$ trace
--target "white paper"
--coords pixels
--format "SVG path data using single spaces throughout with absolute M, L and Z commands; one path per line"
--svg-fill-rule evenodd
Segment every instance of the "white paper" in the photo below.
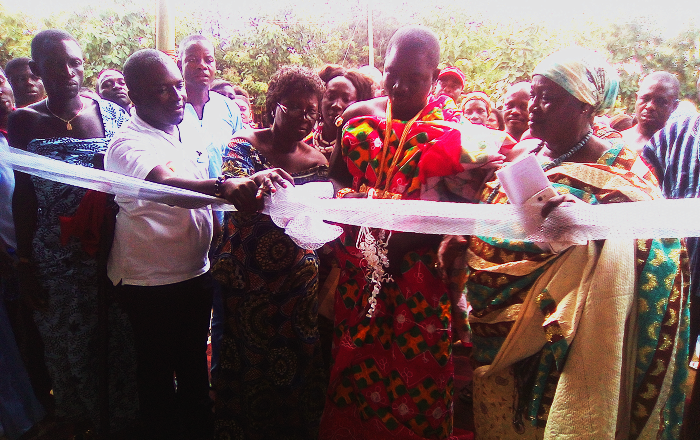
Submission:
M 511 204 L 518 206 L 522 205 L 530 198 L 550 185 L 549 181 L 536 158 L 533 154 L 529 154 L 528 156 L 497 171 L 496 174 Z

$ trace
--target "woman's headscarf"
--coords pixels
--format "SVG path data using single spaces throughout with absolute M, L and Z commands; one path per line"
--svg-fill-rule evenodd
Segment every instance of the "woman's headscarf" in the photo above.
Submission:
M 476 92 L 471 92 L 466 95 L 462 102 L 462 110 L 464 110 L 468 102 L 473 100 L 477 100 L 481 101 L 486 104 L 487 115 L 490 115 L 492 106 L 491 105 L 489 97 L 484 92 L 478 91 L 474 91 Z
M 545 58 L 535 69 L 532 75 L 541 75 L 553 81 L 562 87 L 579 100 L 593 106 L 595 115 L 603 114 L 608 109 L 612 107 L 616 100 L 619 88 L 619 75 L 601 55 L 594 51 L 578 47 L 570 47 L 556 52 Z

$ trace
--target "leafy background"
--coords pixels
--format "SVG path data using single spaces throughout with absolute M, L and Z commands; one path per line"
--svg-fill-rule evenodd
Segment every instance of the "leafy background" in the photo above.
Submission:
M 425 24 L 437 33 L 441 41 L 442 65 L 457 65 L 465 72 L 467 79 L 465 90 L 483 90 L 497 102 L 509 84 L 528 78 L 535 65 L 546 55 L 562 47 L 577 44 L 601 51 L 621 74 L 621 91 L 616 108 L 632 111 L 639 78 L 654 70 L 666 70 L 677 74 L 681 83 L 681 95 L 697 104 L 696 76 L 700 63 L 700 27 L 686 20 L 671 33 L 660 27 L 657 19 L 641 17 L 607 20 L 597 16 L 588 21 L 578 21 L 575 26 L 509 16 L 498 18 L 480 12 L 464 2 L 445 1 L 422 8 L 397 8 L 395 3 L 373 2 L 374 48 L 375 65 L 382 67 L 387 43 L 394 31 L 404 24 Z M 262 104 L 268 80 L 280 64 L 296 64 L 317 67 L 328 61 L 355 68 L 367 63 L 369 52 L 367 34 L 366 1 L 355 0 L 299 5 L 288 2 L 246 3 L 233 12 L 211 1 L 175 3 L 177 41 L 191 33 L 201 33 L 211 38 L 217 47 L 217 65 L 222 77 L 242 85 Z M 155 46 L 155 2 L 145 4 L 134 0 L 103 0 L 71 10 L 31 15 L 6 8 L 0 2 L 0 65 L 17 56 L 29 56 L 29 44 L 34 34 L 45 28 L 62 28 L 75 36 L 82 45 L 86 62 L 85 77 L 87 86 L 93 86 L 98 73 L 105 68 L 121 68 L 128 55 L 141 48 Z

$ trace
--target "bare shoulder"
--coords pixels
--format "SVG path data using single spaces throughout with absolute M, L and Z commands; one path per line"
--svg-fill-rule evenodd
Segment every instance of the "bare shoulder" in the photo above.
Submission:
M 634 126 L 630 128 L 621 132 L 622 138 L 628 148 L 639 153 L 641 153 L 644 146 L 648 141 L 638 130 L 638 126 Z
M 39 127 L 43 118 L 47 117 L 46 113 L 37 108 L 38 103 L 27 107 L 18 109 L 10 113 L 8 123 L 8 143 L 15 148 L 26 149 L 27 144 L 33 139 L 37 137 Z
M 355 117 L 362 116 L 385 116 L 386 114 L 387 97 L 380 97 L 369 100 L 357 102 L 348 107 L 343 114 L 343 120 L 347 121 Z
M 259 142 L 258 137 L 256 132 L 264 130 L 254 129 L 247 128 L 242 130 L 236 131 L 232 138 L 233 139 L 241 139 L 246 141 L 250 143 L 254 146 Z
M 82 102 L 84 107 L 83 113 L 90 112 L 94 113 L 95 115 L 99 116 L 100 105 L 98 101 L 90 97 L 80 96 Z M 109 101 L 106 101 L 109 103 L 108 106 L 118 107 L 117 105 Z
M 311 162 L 310 166 L 323 165 L 328 165 L 328 162 L 325 156 L 317 149 L 310 145 L 304 143 L 300 150 L 305 158 L 310 162 Z

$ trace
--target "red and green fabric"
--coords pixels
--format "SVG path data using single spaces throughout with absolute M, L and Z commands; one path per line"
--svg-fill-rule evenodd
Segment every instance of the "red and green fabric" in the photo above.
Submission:
M 376 310 L 371 318 L 366 316 L 370 291 L 365 275 L 362 254 L 356 247 L 357 228 L 347 226 L 336 251 L 341 273 L 335 303 L 334 361 L 320 435 L 321 439 L 453 439 L 453 381 L 451 307 L 448 292 L 436 269 L 436 248 L 427 248 L 408 253 L 401 263 L 401 276 L 394 281 L 384 283 L 378 296 Z M 386 120 L 374 117 L 362 117 L 351 120 L 343 135 L 342 152 L 353 178 L 353 189 L 357 191 L 363 184 L 373 188 L 377 182 Z M 392 121 L 393 131 L 389 152 L 390 164 L 396 160 L 400 165 L 386 189 L 408 199 L 420 199 L 420 166 L 422 153 L 446 132 L 445 128 L 417 122 L 412 128 L 402 156 L 395 158 L 398 137 L 407 121 Z M 457 120 L 456 108 L 446 107 L 445 97 L 429 102 L 418 121 Z

